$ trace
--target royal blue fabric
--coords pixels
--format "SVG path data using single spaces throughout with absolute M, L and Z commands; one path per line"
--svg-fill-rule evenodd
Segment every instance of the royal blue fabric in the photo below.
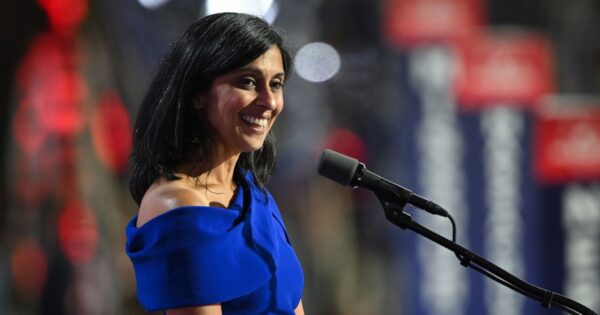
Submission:
M 299 262 L 291 245 L 279 210 L 271 195 L 256 187 L 251 173 L 247 173 L 238 190 L 231 206 L 227 209 L 203 206 L 189 206 L 173 209 L 147 222 L 140 228 L 136 228 L 137 216 L 130 221 L 126 228 L 127 240 L 126 251 L 134 266 L 139 301 L 146 310 L 152 311 L 191 306 L 221 303 L 223 314 L 293 314 L 300 300 L 303 287 L 303 275 Z

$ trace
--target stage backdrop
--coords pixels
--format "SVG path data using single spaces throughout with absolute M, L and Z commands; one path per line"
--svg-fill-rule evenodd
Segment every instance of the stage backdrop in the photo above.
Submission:
M 456 0 L 389 0 L 384 27 L 391 46 L 397 49 L 402 97 L 399 101 L 402 136 L 395 145 L 402 151 L 399 160 L 403 167 L 397 178 L 404 185 L 442 205 L 452 213 L 457 222 L 459 243 L 528 282 L 565 295 L 595 310 L 600 309 L 600 161 L 600 125 L 597 100 L 581 101 L 581 97 L 548 97 L 555 93 L 554 53 L 545 35 L 512 28 L 484 29 L 480 1 Z M 556 307 L 550 310 L 470 269 L 462 267 L 452 252 L 407 230 L 405 237 L 406 252 L 402 254 L 406 299 L 405 314 L 561 314 Z M 447 237 L 451 238 L 451 225 L 447 220 L 407 208 L 417 221 Z M 438 17 L 425 19 L 399 19 L 410 12 L 421 16 Z

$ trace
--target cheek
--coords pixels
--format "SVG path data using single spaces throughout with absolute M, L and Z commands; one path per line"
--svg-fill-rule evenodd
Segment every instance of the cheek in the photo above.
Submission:
M 219 113 L 225 113 L 240 106 L 245 100 L 245 95 L 238 90 L 230 86 L 226 85 L 222 85 L 214 89 L 210 100 Z
M 237 115 L 239 111 L 250 104 L 253 100 L 253 98 L 247 95 L 236 93 L 234 94 L 231 94 L 226 97 L 222 99 L 220 106 L 220 112 L 223 114 Z
M 234 96 L 228 95 L 227 97 L 221 98 L 217 101 L 213 103 L 211 109 L 210 114 L 212 119 L 219 120 L 228 120 L 239 110 L 240 106 L 240 100 Z
M 279 96 L 281 97 L 278 99 L 277 105 L 277 109 L 278 113 L 281 113 L 283 111 L 284 105 L 284 101 L 283 96 Z

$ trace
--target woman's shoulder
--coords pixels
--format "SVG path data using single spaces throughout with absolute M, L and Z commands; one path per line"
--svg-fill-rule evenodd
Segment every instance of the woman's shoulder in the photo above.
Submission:
M 144 195 L 140 204 L 137 222 L 137 226 L 140 227 L 147 222 L 156 217 L 173 209 L 185 206 L 205 206 L 208 204 L 201 194 L 183 180 L 179 180 L 169 181 L 165 179 L 160 179 L 151 185 Z

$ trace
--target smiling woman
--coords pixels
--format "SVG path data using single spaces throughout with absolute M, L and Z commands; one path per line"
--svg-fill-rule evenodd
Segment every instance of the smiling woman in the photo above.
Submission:
M 199 95 L 195 102 L 195 108 L 199 110 L 205 110 L 209 125 L 215 129 L 220 145 L 226 146 L 233 154 L 243 152 L 255 151 L 261 148 L 266 136 L 283 106 L 283 84 L 285 77 L 280 49 L 274 46 L 249 64 L 242 68 L 217 77 L 208 91 Z
M 270 129 L 283 108 L 283 84 L 291 69 L 291 59 L 280 32 L 261 19 L 250 15 L 231 13 L 224 13 L 204 17 L 189 27 L 173 45 L 164 59 L 139 111 L 133 139 L 131 194 L 140 207 L 139 214 L 128 223 L 126 250 L 134 266 L 139 300 L 148 311 L 162 310 L 169 314 L 303 314 L 301 299 L 303 284 L 302 270 L 288 237 L 279 209 L 264 185 L 271 173 L 275 162 L 275 149 Z

